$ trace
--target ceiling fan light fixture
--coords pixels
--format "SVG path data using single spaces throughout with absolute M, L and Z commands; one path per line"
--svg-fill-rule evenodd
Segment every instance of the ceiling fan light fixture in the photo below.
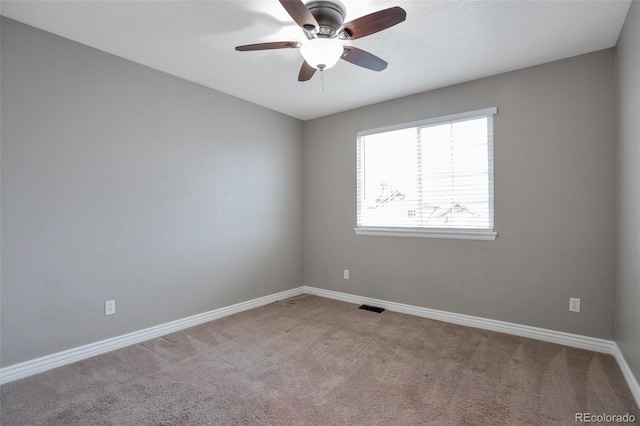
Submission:
M 324 38 L 318 37 L 304 42 L 300 49 L 301 49 L 301 53 L 306 62 L 312 67 L 319 70 L 329 69 L 335 65 L 342 55 L 344 51 L 342 44 L 336 38 Z

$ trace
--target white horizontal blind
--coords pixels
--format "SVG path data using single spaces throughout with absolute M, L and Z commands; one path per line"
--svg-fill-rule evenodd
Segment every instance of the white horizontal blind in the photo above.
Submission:
M 496 107 L 482 110 L 365 132 L 358 133 L 357 180 L 357 226 L 365 228 L 390 228 L 440 230 L 466 230 L 493 231 L 493 116 L 497 111 Z

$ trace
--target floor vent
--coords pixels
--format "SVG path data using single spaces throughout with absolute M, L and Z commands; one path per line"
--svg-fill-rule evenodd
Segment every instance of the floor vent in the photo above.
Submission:
M 366 305 L 362 305 L 358 308 L 361 309 L 374 312 L 379 313 L 383 312 L 385 310 L 384 308 Z

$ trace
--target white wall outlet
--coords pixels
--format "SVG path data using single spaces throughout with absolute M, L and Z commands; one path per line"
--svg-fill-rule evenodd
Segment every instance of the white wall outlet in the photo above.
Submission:
M 343 273 L 343 276 L 345 280 L 348 280 L 349 278 L 349 270 L 345 269 Z
M 581 300 L 580 298 L 576 298 L 570 297 L 569 307 L 569 311 L 574 312 L 580 312 L 580 304 Z
M 109 301 L 105 301 L 105 316 L 111 315 L 115 314 L 115 300 L 111 300 Z

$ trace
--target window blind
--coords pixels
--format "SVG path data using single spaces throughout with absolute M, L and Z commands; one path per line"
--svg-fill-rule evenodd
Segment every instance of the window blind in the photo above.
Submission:
M 385 128 L 360 132 L 357 139 L 357 226 L 361 228 L 396 228 L 418 230 L 466 230 L 493 231 L 493 115 L 497 113 L 497 107 L 480 110 Z

